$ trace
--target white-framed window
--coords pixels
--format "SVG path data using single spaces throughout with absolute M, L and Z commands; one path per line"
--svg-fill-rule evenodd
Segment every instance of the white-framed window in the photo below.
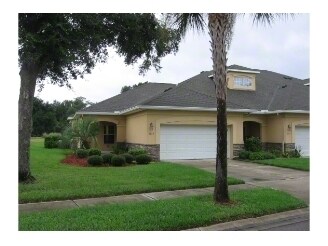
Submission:
M 109 124 L 104 126 L 104 144 L 111 144 L 115 143 L 116 127 L 117 126 L 113 124 Z
M 239 76 L 240 77 L 235 77 L 234 80 L 234 85 L 238 87 L 250 87 L 252 86 L 252 82 L 251 78 L 247 77 L 243 77 Z

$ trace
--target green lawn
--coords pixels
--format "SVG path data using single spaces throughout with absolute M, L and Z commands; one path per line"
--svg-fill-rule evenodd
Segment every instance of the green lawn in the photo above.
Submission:
M 214 174 L 196 168 L 170 163 L 157 163 L 146 165 L 136 165 L 125 167 L 76 167 L 60 163 L 61 161 L 69 151 L 58 149 L 45 149 L 43 146 L 43 139 L 34 137 L 31 141 L 31 170 L 37 181 L 32 184 L 19 184 L 19 202 L 21 203 L 71 199 L 108 196 L 157 191 L 182 189 L 214 186 Z M 229 184 L 234 184 L 243 183 L 243 181 L 232 178 L 228 178 Z
M 154 201 L 123 203 L 123 204 L 100 205 L 93 207 L 89 207 L 51 211 L 28 213 L 21 213 L 19 217 L 19 230 L 33 230 L 31 231 L 44 230 L 48 231 L 57 230 L 73 230 L 77 231 L 84 230 L 130 230 L 134 231 L 139 230 L 179 230 L 209 225 L 222 222 L 264 215 L 289 210 L 306 207 L 306 204 L 302 201 L 293 197 L 286 193 L 271 189 L 262 189 L 242 190 L 231 193 L 232 205 L 214 205 L 212 195 L 187 197 L 175 199 Z
M 277 158 L 277 159 L 257 160 L 252 162 L 279 167 L 295 169 L 305 171 L 309 171 L 309 165 L 310 159 L 308 158 Z

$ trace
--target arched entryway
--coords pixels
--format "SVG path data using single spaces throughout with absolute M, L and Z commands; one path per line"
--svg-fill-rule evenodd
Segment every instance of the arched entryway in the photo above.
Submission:
M 253 121 L 244 121 L 243 124 L 243 140 L 245 141 L 247 138 L 252 137 L 256 137 L 260 139 L 261 139 L 261 124 L 257 122 Z

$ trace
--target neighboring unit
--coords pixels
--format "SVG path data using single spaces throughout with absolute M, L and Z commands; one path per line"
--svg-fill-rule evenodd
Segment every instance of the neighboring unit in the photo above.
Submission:
M 199 74 L 178 84 L 154 83 L 148 83 L 88 107 L 76 113 L 74 119 L 81 117 L 93 117 L 99 121 L 101 125 L 100 133 L 98 137 L 98 145 L 103 150 L 110 150 L 113 143 L 125 143 L 129 146 L 141 146 L 149 150 L 154 159 L 193 159 L 216 158 L 216 102 L 215 87 L 211 70 Z M 227 78 L 227 87 L 228 159 L 236 156 L 244 147 L 244 139 L 252 136 L 259 137 L 266 149 L 274 148 L 284 151 L 300 148 L 304 156 L 310 156 L 309 143 L 309 86 L 304 85 L 304 80 L 299 79 L 266 70 L 259 70 L 233 65 L 228 67 Z

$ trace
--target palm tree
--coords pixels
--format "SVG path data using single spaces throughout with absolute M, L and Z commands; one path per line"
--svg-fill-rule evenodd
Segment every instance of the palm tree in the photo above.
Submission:
M 183 37 L 189 28 L 203 31 L 206 24 L 203 18 L 207 16 L 209 33 L 211 40 L 211 47 L 213 66 L 213 79 L 216 88 L 217 110 L 217 143 L 216 166 L 214 197 L 215 202 L 221 203 L 225 203 L 229 202 L 229 197 L 227 179 L 227 123 L 226 104 L 227 82 L 226 77 L 227 65 L 227 51 L 230 45 L 235 21 L 237 14 L 233 13 L 212 13 L 206 14 L 190 13 L 184 13 L 182 14 L 167 14 L 167 21 L 170 21 L 177 26 L 180 33 Z M 277 17 L 286 16 L 286 14 L 279 14 L 260 13 L 256 14 L 253 14 L 254 22 L 271 24 Z

